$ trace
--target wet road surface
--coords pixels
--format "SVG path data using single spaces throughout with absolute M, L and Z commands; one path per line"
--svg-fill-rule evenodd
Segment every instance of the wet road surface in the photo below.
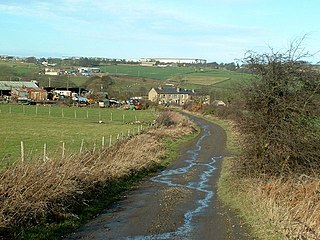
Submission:
M 191 118 L 202 128 L 199 136 L 191 142 L 187 143 L 180 149 L 181 153 L 180 157 L 166 169 L 143 183 L 135 190 L 128 193 L 124 199 L 116 203 L 96 218 L 88 223 L 66 238 L 70 240 L 81 239 L 175 239 L 234 239 L 241 240 L 250 239 L 246 234 L 243 227 L 229 210 L 222 208 L 217 198 L 216 192 L 221 162 L 225 155 L 226 135 L 222 128 L 212 123 L 196 117 Z

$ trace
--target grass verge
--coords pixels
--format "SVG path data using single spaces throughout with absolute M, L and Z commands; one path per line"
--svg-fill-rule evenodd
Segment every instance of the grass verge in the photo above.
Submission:
M 304 175 L 298 176 L 292 176 L 286 179 L 280 178 L 272 178 L 245 176 L 240 177 L 235 170 L 241 158 L 241 139 L 231 122 L 214 119 L 213 121 L 219 124 L 226 130 L 228 138 L 227 146 L 231 156 L 224 159 L 218 186 L 218 195 L 222 202 L 229 208 L 233 209 L 246 224 L 250 233 L 254 239 L 272 240 L 295 239 L 310 239 L 315 240 L 320 239 L 320 219 L 319 215 L 320 207 L 320 183 L 319 178 L 312 177 Z
M 0 197 L 0 233 L 0 237 L 10 239 L 57 239 L 61 236 L 73 230 L 96 215 L 108 205 L 121 197 L 121 193 L 131 188 L 144 177 L 169 164 L 177 156 L 173 154 L 181 143 L 190 139 L 194 134 L 194 129 L 188 121 L 183 120 L 175 115 L 171 126 L 160 126 L 124 141 L 118 143 L 109 148 L 94 152 L 88 152 L 63 159 L 51 159 L 45 162 L 41 161 L 18 164 L 8 169 L 0 175 Z M 184 125 L 177 124 L 184 121 Z

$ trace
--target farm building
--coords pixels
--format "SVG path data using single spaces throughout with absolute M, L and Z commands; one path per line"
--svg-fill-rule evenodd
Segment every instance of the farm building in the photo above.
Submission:
M 11 91 L 14 89 L 25 88 L 40 89 L 36 83 L 37 82 L 27 81 L 0 81 L 0 96 L 6 95 L 9 96 L 11 95 Z
M 157 62 L 167 64 L 171 63 L 182 64 L 206 64 L 206 60 L 204 59 L 199 59 L 181 58 L 145 58 L 140 60 L 142 62 Z
M 200 101 L 204 104 L 209 104 L 210 102 L 210 96 L 201 94 L 198 93 L 193 90 L 181 88 L 170 87 L 164 88 L 160 87 L 158 88 L 153 88 L 149 91 L 148 98 L 150 101 L 159 103 L 160 104 L 173 104 L 182 105 L 190 101 L 194 100 L 198 100 Z
M 30 99 L 34 101 L 43 101 L 47 99 L 47 91 L 43 89 L 37 88 L 31 88 L 23 87 L 21 88 L 16 88 L 12 90 L 11 95 L 13 98 L 17 98 L 17 99 L 21 98 L 25 98 Z

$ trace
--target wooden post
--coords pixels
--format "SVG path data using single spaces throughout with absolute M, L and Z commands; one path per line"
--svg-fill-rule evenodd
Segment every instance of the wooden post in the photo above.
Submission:
M 77 118 L 77 113 L 76 109 L 74 113 L 75 119 Z
M 102 140 L 102 148 L 105 144 L 105 137 L 103 135 Z
M 24 152 L 25 154 L 24 148 L 24 144 L 22 140 L 21 142 L 21 160 L 23 163 L 25 159 L 25 155 Z
M 125 116 L 124 113 L 122 119 L 123 117 L 123 124 L 125 121 Z
M 94 142 L 93 153 L 95 153 L 96 146 L 96 142 L 95 144 Z
M 110 120 L 112 123 L 113 119 L 113 113 L 111 112 Z
M 63 142 L 62 145 L 62 158 L 64 158 L 65 154 L 65 142 Z
M 51 115 L 51 107 L 49 105 L 49 110 L 48 113 L 50 117 Z
M 128 138 L 130 135 L 130 129 L 128 129 Z
M 47 161 L 46 160 L 46 156 L 47 148 L 46 144 L 44 144 L 43 153 L 43 162 Z
M 111 147 L 112 143 L 112 135 L 110 135 L 109 143 L 109 147 Z
M 80 149 L 80 154 L 82 152 L 84 143 L 84 139 L 82 139 Z
M 87 113 L 86 116 L 88 120 L 89 117 L 89 113 L 87 109 Z

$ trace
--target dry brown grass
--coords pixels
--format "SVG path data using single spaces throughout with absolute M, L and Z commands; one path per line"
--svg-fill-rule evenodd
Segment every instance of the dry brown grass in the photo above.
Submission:
M 234 196 L 242 205 L 240 208 L 248 223 L 252 228 L 256 236 L 260 239 L 279 239 L 302 240 L 306 239 L 311 240 L 320 240 L 320 179 L 315 179 L 306 181 L 302 181 L 298 179 L 283 180 L 279 179 L 272 179 L 266 180 L 245 178 L 237 182 L 237 192 Z
M 308 179 L 304 180 L 300 179 L 291 179 L 284 181 L 280 179 L 271 179 L 266 182 L 260 182 L 259 186 L 256 191 L 259 197 L 265 211 L 268 214 L 268 218 L 273 220 L 274 222 L 281 230 L 288 239 L 320 239 L 320 179 Z
M 0 174 L 0 238 L 5 234 L 11 233 L 22 226 L 30 226 L 38 224 L 43 224 L 52 221 L 58 221 L 73 213 L 74 209 L 78 208 L 88 203 L 88 196 L 99 193 L 104 187 L 111 182 L 128 177 L 142 170 L 147 170 L 152 168 L 161 162 L 165 151 L 163 141 L 164 137 L 178 137 L 191 132 L 194 129 L 192 124 L 188 126 L 185 123 L 191 124 L 183 117 L 179 117 L 176 113 L 169 114 L 175 119 L 170 127 L 161 127 L 149 130 L 130 139 L 119 142 L 111 147 L 94 152 L 90 151 L 77 155 L 45 161 L 19 163 Z
M 255 236 L 259 239 L 268 239 L 313 240 L 320 240 L 320 180 L 315 173 L 312 177 L 307 175 L 279 177 L 270 177 L 266 175 L 257 176 L 255 173 L 253 176 L 238 174 L 241 158 L 232 161 L 228 160 L 223 171 L 223 184 L 227 183 L 227 187 L 222 191 L 228 191 L 224 197 L 225 201 L 229 202 L 236 208 L 240 210 L 241 214 L 252 228 Z M 238 145 L 241 144 L 241 136 L 235 127 L 229 129 L 232 133 L 232 141 L 236 141 Z

